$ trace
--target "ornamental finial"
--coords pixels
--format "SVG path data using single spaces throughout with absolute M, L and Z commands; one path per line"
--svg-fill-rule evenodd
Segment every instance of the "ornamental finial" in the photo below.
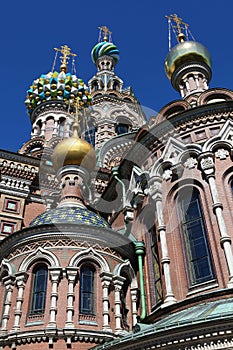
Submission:
M 171 25 L 175 33 L 177 39 L 180 43 L 184 41 L 186 39 L 187 35 L 187 29 L 189 25 L 182 20 L 182 18 L 178 17 L 177 14 L 167 15 L 166 17 Z
M 111 42 L 111 36 L 112 32 L 110 31 L 108 27 L 104 26 L 98 27 L 99 29 L 99 42 L 103 41 L 108 42 L 106 41 Z
M 58 48 L 54 48 L 55 51 L 60 52 L 62 54 L 60 58 L 61 62 L 60 70 L 65 72 L 67 71 L 67 67 L 68 61 L 70 57 L 68 56 L 73 56 L 73 57 L 77 56 L 76 54 L 72 53 L 70 48 L 66 45 L 62 45 L 60 49 Z

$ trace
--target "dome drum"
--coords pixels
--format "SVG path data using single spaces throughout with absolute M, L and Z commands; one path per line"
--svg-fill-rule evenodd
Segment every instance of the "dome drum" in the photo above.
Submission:
M 180 85 L 182 85 L 182 79 L 183 81 L 185 75 L 189 73 L 196 74 L 194 73 L 196 70 L 197 74 L 202 73 L 206 80 L 208 84 L 211 79 L 212 75 L 212 72 L 210 68 L 206 63 L 202 62 L 198 62 L 192 61 L 194 62 L 189 62 L 184 64 L 178 68 L 174 72 L 171 77 L 171 82 L 173 87 L 176 91 L 180 91 Z

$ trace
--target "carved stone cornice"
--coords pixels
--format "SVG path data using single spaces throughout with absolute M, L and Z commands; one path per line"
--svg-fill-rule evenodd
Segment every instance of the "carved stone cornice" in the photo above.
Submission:
M 65 246 L 77 248 L 87 248 L 87 244 L 93 247 L 98 247 L 101 252 L 106 254 L 113 255 L 115 258 L 121 260 L 127 258 L 134 262 L 135 256 L 133 243 L 126 237 L 110 229 L 93 226 L 85 224 L 59 224 L 55 225 L 43 225 L 35 227 L 29 227 L 22 230 L 18 231 L 2 240 L 0 243 L 0 259 L 10 255 L 13 256 L 16 251 L 20 254 L 24 253 L 24 249 L 32 244 L 47 247 L 53 242 L 53 247 L 58 247 L 60 242 L 61 247 L 64 239 L 66 243 Z

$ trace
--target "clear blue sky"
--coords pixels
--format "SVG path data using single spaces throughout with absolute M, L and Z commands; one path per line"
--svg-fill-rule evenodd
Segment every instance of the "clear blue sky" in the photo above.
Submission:
M 0 23 L 1 41 L 0 67 L 1 117 L 0 148 L 16 152 L 23 144 L 30 139 L 31 125 L 24 104 L 27 90 L 34 79 L 51 70 L 54 57 L 54 48 L 66 44 L 77 54 L 76 63 L 77 75 L 86 82 L 96 71 L 95 67 L 91 60 L 90 51 L 98 40 L 98 26 L 107 25 L 113 33 L 112 37 L 113 41 L 118 47 L 120 51 L 120 60 L 116 68 L 116 72 L 124 81 L 125 87 L 132 86 L 135 94 L 143 106 L 152 110 L 151 114 L 154 114 L 170 101 L 179 98 L 179 94 L 173 89 L 164 72 L 164 61 L 168 52 L 168 35 L 166 15 L 176 13 L 188 23 L 195 39 L 205 45 L 211 53 L 213 64 L 213 76 L 209 87 L 225 87 L 233 90 L 233 62 L 232 26 L 233 0 L 227 0 L 145 0 L 141 1 L 131 0 L 100 1 L 96 0 L 83 1 L 75 0 L 63 1 L 59 0 L 19 1 L 4 1 L 1 5 L 1 19 Z

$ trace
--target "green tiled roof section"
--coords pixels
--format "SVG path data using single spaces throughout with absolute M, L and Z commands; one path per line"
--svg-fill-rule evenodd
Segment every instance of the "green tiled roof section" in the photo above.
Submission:
M 203 322 L 207 322 L 211 320 L 233 318 L 233 298 L 230 298 L 217 301 L 204 303 L 199 305 L 194 306 L 167 316 L 153 324 L 147 324 L 139 323 L 135 326 L 135 330 L 127 335 L 119 339 L 114 340 L 106 343 L 102 345 L 99 345 L 92 349 L 98 350 L 105 349 L 111 349 L 111 347 L 118 343 L 123 343 L 145 337 L 167 329 L 175 328 Z

